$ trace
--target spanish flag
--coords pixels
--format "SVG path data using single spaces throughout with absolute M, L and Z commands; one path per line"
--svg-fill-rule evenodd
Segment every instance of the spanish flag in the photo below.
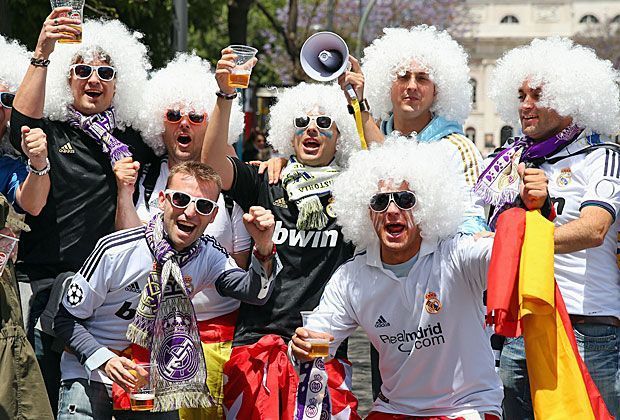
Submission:
M 515 207 L 499 216 L 488 277 L 487 306 L 487 323 L 494 324 L 496 333 L 509 337 L 524 336 L 528 373 L 535 417 L 540 420 L 557 419 L 613 419 L 579 354 L 570 320 L 560 292 L 554 278 L 554 225 L 537 211 L 527 211 Z

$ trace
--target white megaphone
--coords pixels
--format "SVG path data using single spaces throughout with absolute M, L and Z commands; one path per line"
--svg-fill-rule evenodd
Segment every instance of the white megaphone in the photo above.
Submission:
M 349 50 L 345 41 L 336 33 L 324 31 L 315 33 L 306 40 L 303 45 L 300 52 L 300 63 L 305 73 L 311 78 L 318 81 L 325 82 L 335 80 L 349 68 Z M 347 93 L 352 99 L 357 97 L 351 85 L 347 85 Z

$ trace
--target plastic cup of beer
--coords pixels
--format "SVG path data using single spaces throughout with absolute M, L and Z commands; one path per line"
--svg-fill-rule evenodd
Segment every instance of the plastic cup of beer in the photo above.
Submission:
M 253 59 L 257 53 L 257 49 L 249 46 L 241 45 L 230 45 L 228 48 L 232 49 L 234 54 L 237 56 L 235 60 L 235 66 L 229 75 L 228 86 L 236 88 L 248 88 L 250 77 L 254 63 Z
M 60 7 L 71 7 L 72 10 L 70 12 L 61 14 L 59 17 L 70 17 L 68 18 L 83 20 L 83 12 L 85 0 L 50 0 L 51 5 L 52 9 Z M 79 35 L 72 39 L 61 39 L 57 42 L 62 43 L 82 43 L 82 24 L 78 25 L 69 25 L 72 27 L 80 30 Z
M 129 372 L 137 378 L 137 383 L 133 389 L 129 393 L 131 409 L 133 411 L 151 411 L 154 406 L 154 397 L 155 395 L 151 380 L 151 372 L 155 369 L 155 365 L 146 363 L 138 363 L 139 369 L 129 369 Z
M 311 331 L 324 333 L 332 335 L 332 323 L 333 313 L 327 312 L 301 311 L 303 327 Z M 307 338 L 304 340 L 312 346 L 309 352 L 309 358 L 328 357 L 329 353 L 330 342 L 328 338 Z
M 0 273 L 2 273 L 9 259 L 14 248 L 18 241 L 18 239 L 16 238 L 1 234 L 0 235 Z

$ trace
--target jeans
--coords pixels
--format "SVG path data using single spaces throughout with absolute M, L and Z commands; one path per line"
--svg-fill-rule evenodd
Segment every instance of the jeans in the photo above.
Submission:
M 178 412 L 160 412 L 156 413 L 148 412 L 113 411 L 112 399 L 105 384 L 91 380 L 90 385 L 86 379 L 74 379 L 61 382 L 58 412 L 58 420 L 102 420 L 111 419 L 113 415 L 116 420 L 178 420 Z
M 620 328 L 611 326 L 596 324 L 575 324 L 573 328 L 579 352 L 585 363 L 591 376 L 603 398 L 610 413 L 620 420 L 620 371 L 619 367 L 620 351 Z M 506 339 L 501 355 L 500 364 L 500 376 L 504 386 L 504 396 L 503 407 L 505 420 L 523 420 L 534 419 L 525 354 L 523 337 Z

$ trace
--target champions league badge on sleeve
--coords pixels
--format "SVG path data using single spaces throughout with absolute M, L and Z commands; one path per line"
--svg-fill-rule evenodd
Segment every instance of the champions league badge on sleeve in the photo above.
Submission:
M 67 292 L 67 302 L 73 307 L 79 305 L 84 299 L 84 292 L 80 285 L 76 283 L 71 283 Z

